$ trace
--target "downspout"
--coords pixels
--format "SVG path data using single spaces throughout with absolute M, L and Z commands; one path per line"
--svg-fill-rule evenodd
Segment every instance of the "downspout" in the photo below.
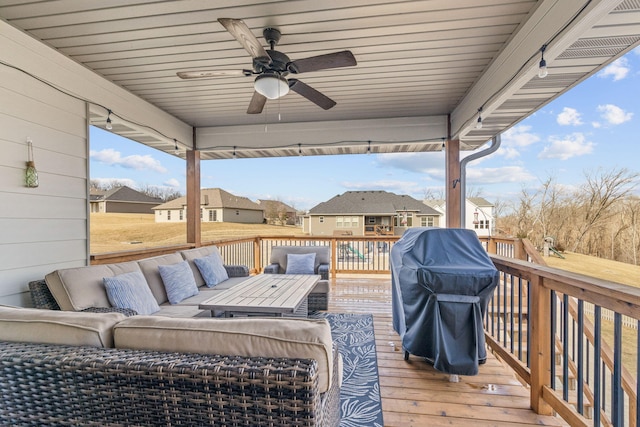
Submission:
M 460 193 L 461 200 L 460 211 L 461 219 L 460 223 L 462 228 L 465 228 L 466 224 L 465 220 L 466 218 L 466 167 L 469 162 L 489 155 L 497 151 L 501 144 L 501 137 L 498 133 L 492 140 L 492 145 L 486 149 L 472 154 L 461 160 L 460 165 L 460 186 L 461 184 Z

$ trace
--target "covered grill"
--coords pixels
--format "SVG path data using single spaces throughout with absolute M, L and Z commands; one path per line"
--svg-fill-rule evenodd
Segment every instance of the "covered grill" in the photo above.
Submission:
M 486 350 L 482 320 L 490 298 L 499 281 L 499 274 L 475 233 L 470 229 L 413 228 L 406 231 L 391 251 L 393 328 L 401 337 L 406 359 L 411 354 L 427 358 L 437 370 L 450 374 L 461 375 L 477 375 L 479 363 L 483 363 L 486 358 Z

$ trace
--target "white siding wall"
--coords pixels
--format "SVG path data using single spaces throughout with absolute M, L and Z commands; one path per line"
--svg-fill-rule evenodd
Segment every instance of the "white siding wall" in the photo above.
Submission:
M 88 142 L 87 108 L 85 103 L 69 97 L 17 71 L 0 66 L 0 142 L 3 154 L 0 158 L 0 231 L 0 303 L 27 306 L 31 304 L 27 292 L 28 281 L 39 279 L 56 268 L 86 265 L 88 256 L 87 244 Z M 40 185 L 36 188 L 25 188 L 24 183 L 24 171 L 27 158 L 27 136 L 33 141 L 35 163 L 38 171 Z
M 85 102 L 62 93 L 28 75 L 32 74 L 67 92 L 98 105 L 107 106 L 121 116 L 157 129 L 182 141 L 191 142 L 191 127 L 101 77 L 31 37 L 0 20 L 0 60 L 10 66 L 0 64 L 0 203 L 0 304 L 31 305 L 27 290 L 28 281 L 43 278 L 45 274 L 59 268 L 80 266 L 88 264 L 88 209 L 88 108 Z M 40 184 L 39 188 L 26 188 L 22 182 L 27 154 L 26 141 L 28 136 L 33 140 L 36 166 L 39 172 Z

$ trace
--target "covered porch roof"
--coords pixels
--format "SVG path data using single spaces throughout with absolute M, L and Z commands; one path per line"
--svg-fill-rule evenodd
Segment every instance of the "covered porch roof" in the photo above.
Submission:
M 6 0 L 0 4 L 0 17 L 35 39 L 23 48 L 37 51 L 47 45 L 78 62 L 79 67 L 70 67 L 43 53 L 41 63 L 22 63 L 18 53 L 7 52 L 4 60 L 61 88 L 73 88 L 73 94 L 89 101 L 91 124 L 104 128 L 108 110 L 112 110 L 113 132 L 174 155 L 176 142 L 183 158 L 186 150 L 200 150 L 201 159 L 298 155 L 301 147 L 310 155 L 386 152 L 441 151 L 445 140 L 459 140 L 459 150 L 474 150 L 637 45 L 640 40 L 640 2 L 633 0 L 502 0 L 489 2 L 436 0 L 396 1 L 383 0 L 311 1 L 132 1 L 72 2 L 61 0 L 27 2 Z M 349 49 L 358 61 L 356 66 L 300 74 L 295 76 L 337 102 L 335 107 L 325 111 L 294 92 L 268 103 L 262 114 L 246 114 L 253 91 L 253 77 L 236 75 L 182 81 L 175 72 L 196 70 L 235 71 L 251 68 L 251 56 L 217 20 L 224 17 L 242 19 L 264 47 L 263 28 L 278 28 L 283 36 L 276 48 L 294 60 Z M 550 75 L 543 79 L 536 77 L 543 45 Z M 474 127 L 481 109 L 483 128 Z

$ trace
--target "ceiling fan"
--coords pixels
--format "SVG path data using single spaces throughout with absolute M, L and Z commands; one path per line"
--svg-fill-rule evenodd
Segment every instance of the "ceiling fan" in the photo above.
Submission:
M 288 75 L 334 68 L 354 66 L 358 63 L 352 53 L 348 50 L 291 61 L 287 55 L 274 49 L 281 37 L 280 30 L 266 27 L 262 34 L 271 48 L 266 51 L 244 22 L 238 19 L 224 18 L 217 19 L 225 28 L 249 53 L 253 59 L 253 69 L 235 70 L 192 71 L 178 72 L 178 78 L 187 79 L 240 75 L 249 76 L 256 75 L 254 86 L 255 90 L 247 111 L 248 114 L 261 114 L 267 99 L 276 99 L 285 95 L 291 90 L 301 95 L 322 108 L 327 110 L 335 106 L 336 102 L 310 86 L 295 78 L 287 78 Z

